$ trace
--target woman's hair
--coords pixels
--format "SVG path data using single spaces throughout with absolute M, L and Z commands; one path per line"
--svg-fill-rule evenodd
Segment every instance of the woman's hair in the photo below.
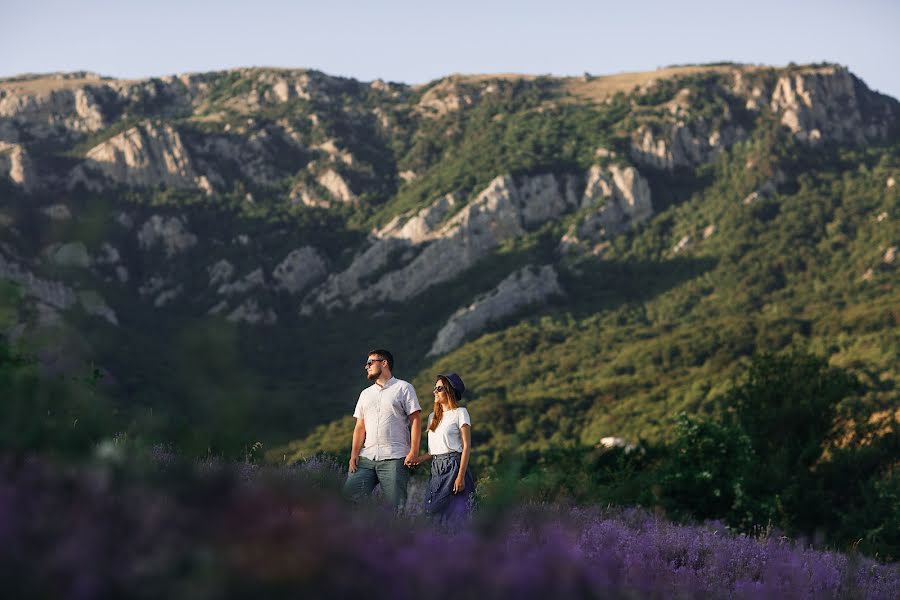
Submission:
M 444 388 L 449 397 L 449 403 L 452 410 L 459 407 L 456 391 L 450 383 L 448 379 L 442 375 L 439 375 L 437 379 Z M 429 431 L 435 431 L 441 421 L 443 414 L 443 408 L 439 401 L 435 400 L 434 407 L 434 416 L 428 428 Z

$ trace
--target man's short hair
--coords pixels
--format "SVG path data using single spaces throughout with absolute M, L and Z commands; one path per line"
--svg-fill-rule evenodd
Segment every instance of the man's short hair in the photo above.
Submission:
M 389 350 L 383 349 L 375 349 L 369 351 L 368 354 L 369 356 L 374 355 L 378 356 L 386 360 L 388 364 L 389 369 L 393 372 L 394 361 L 393 356 Z

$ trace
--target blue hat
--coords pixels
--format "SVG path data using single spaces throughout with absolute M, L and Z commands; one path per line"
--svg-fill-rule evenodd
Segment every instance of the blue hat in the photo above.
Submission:
M 457 400 L 461 400 L 462 397 L 466 389 L 465 385 L 462 379 L 458 374 L 454 373 L 450 373 L 446 374 L 440 374 L 440 376 L 445 377 L 450 383 L 456 393 Z

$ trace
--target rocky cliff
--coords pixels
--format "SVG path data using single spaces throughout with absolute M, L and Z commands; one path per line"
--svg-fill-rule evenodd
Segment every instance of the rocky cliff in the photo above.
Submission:
M 428 353 L 430 356 L 444 354 L 458 347 L 466 337 L 483 331 L 487 325 L 498 322 L 515 314 L 526 307 L 543 304 L 553 297 L 563 295 L 556 271 L 550 264 L 539 268 L 528 266 L 511 274 L 488 293 L 475 299 L 471 304 L 456 311 L 438 333 Z
M 701 269 L 701 258 L 735 235 L 729 220 L 768 221 L 789 208 L 782 197 L 809 183 L 791 156 L 827 157 L 833 151 L 854 153 L 865 147 L 886 157 L 865 167 L 886 169 L 898 134 L 898 102 L 871 91 L 849 71 L 836 65 L 786 66 L 717 65 L 668 68 L 657 72 L 604 77 L 452 76 L 420 86 L 352 80 L 301 69 L 245 69 L 127 81 L 80 73 L 0 79 L 0 277 L 23 292 L 11 329 L 33 322 L 70 321 L 98 336 L 98 347 L 150 346 L 169 334 L 168 345 L 183 342 L 170 331 L 208 322 L 282 345 L 277 357 L 258 360 L 287 372 L 286 357 L 307 354 L 328 362 L 362 334 L 347 324 L 350 314 L 366 333 L 370 320 L 410 342 L 417 357 L 451 357 L 486 331 L 557 310 L 589 312 L 618 293 L 597 283 L 617 270 L 650 269 L 657 261 L 677 259 L 681 269 Z M 856 270 L 874 290 L 893 270 L 897 237 L 878 232 L 877 256 L 858 257 Z M 718 198 L 726 208 L 677 208 L 699 199 Z M 654 291 L 667 278 L 656 272 L 636 287 Z M 879 227 L 889 230 L 891 209 L 883 207 Z M 888 198 L 898 188 L 880 184 Z M 253 362 L 249 343 L 241 352 Z M 837 223 L 827 231 L 850 231 Z M 773 275 L 772 290 L 784 282 Z
M 376 81 L 368 84 L 303 70 L 244 69 L 226 72 L 183 75 L 140 81 L 117 81 L 86 73 L 0 80 L 0 173 L 19 185 L 34 186 L 33 169 L 44 172 L 42 184 L 87 182 L 86 171 L 98 171 L 110 184 L 132 186 L 162 185 L 200 189 L 206 193 L 226 192 L 234 182 L 233 172 L 260 187 L 282 187 L 284 181 L 293 182 L 292 190 L 281 197 L 313 206 L 356 201 L 365 185 L 396 186 L 395 181 L 415 177 L 415 171 L 396 165 L 391 172 L 377 172 L 383 167 L 372 153 L 389 156 L 391 141 L 419 126 L 451 117 L 529 90 L 542 90 L 551 105 L 571 84 L 530 78 L 451 77 L 420 92 L 412 87 Z M 637 163 L 665 169 L 698 165 L 747 137 L 753 118 L 769 111 L 800 140 L 812 143 L 828 140 L 857 143 L 882 139 L 896 130 L 896 103 L 871 91 L 846 69 L 835 65 L 779 69 L 737 66 L 700 71 L 684 69 L 683 86 L 678 90 L 678 76 L 657 80 L 647 78 L 639 89 L 651 98 L 667 85 L 675 90 L 655 103 L 639 99 L 633 106 L 635 123 L 629 134 L 629 156 Z M 75 149 L 80 162 L 66 178 L 53 168 L 42 169 L 46 153 L 31 157 L 30 144 Z M 130 121 L 135 125 L 105 139 L 103 133 Z M 104 138 L 94 145 L 83 147 L 93 138 Z
M 0 79 L 0 333 L 44 362 L 65 363 L 72 382 L 99 366 L 128 432 L 134 423 L 203 449 L 216 447 L 212 430 L 231 449 L 301 437 L 320 425 L 314 447 L 345 453 L 349 435 L 340 421 L 364 382 L 354 356 L 381 345 L 397 350 L 397 373 L 420 387 L 444 370 L 462 371 L 483 457 L 513 446 L 521 452 L 661 434 L 676 412 L 708 409 L 747 356 L 799 343 L 829 350 L 834 365 L 872 364 L 882 382 L 895 380 L 898 223 L 900 104 L 873 91 L 845 68 L 828 64 L 782 67 L 723 64 L 663 68 L 655 72 L 567 78 L 510 75 L 450 76 L 421 86 L 351 80 L 302 69 L 244 69 L 127 81 L 80 73 Z M 887 383 L 877 401 L 892 401 Z
M 369 301 L 403 302 L 436 284 L 451 280 L 486 256 L 503 241 L 520 235 L 543 222 L 560 216 L 576 207 L 576 180 L 572 177 L 558 178 L 550 174 L 516 180 L 508 176 L 500 176 L 444 223 L 438 221 L 451 205 L 451 199 L 444 197 L 437 199 L 431 206 L 415 215 L 406 215 L 409 219 L 401 228 L 396 221 L 377 234 L 371 246 L 358 256 L 346 270 L 330 277 L 312 296 L 311 301 L 329 308 L 354 307 Z M 380 273 L 375 281 L 366 278 L 374 272 Z
M 129 186 L 153 187 L 162 186 L 178 188 L 198 188 L 211 195 L 213 188 L 207 176 L 197 174 L 190 156 L 178 132 L 169 125 L 157 126 L 151 123 L 143 123 L 91 148 L 85 155 L 86 163 L 73 171 L 72 182 L 89 181 L 88 173 L 95 170 L 113 182 Z M 94 183 L 94 187 L 101 187 L 100 183 Z

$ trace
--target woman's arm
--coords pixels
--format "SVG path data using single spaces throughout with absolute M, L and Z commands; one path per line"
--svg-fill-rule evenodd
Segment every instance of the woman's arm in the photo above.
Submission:
M 458 493 L 464 491 L 465 487 L 465 477 L 471 449 L 471 425 L 463 423 L 460 427 L 460 431 L 463 447 L 460 462 L 460 468 L 454 483 L 453 492 Z

